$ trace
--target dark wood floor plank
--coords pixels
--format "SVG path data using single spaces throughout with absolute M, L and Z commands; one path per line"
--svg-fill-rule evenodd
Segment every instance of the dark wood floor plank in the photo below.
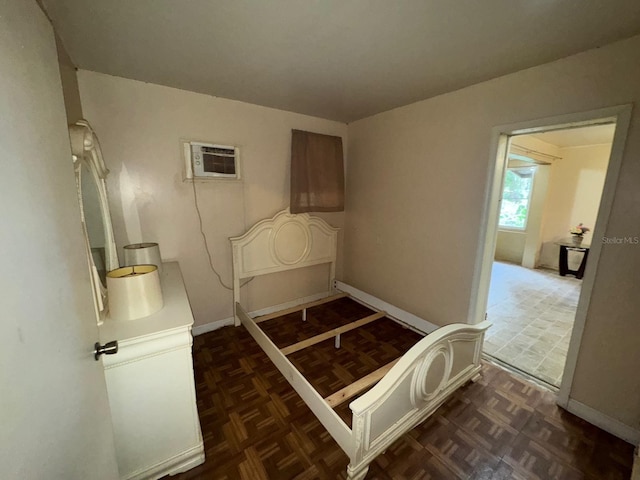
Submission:
M 372 463 L 367 479 L 391 480 L 402 479 L 546 480 L 550 479 L 627 480 L 630 475 L 634 447 L 557 407 L 554 394 L 494 365 L 486 363 L 480 381 L 463 386 L 425 422 L 398 440 Z M 186 480 L 287 479 L 345 479 L 348 458 L 264 354 L 243 327 L 227 327 L 194 338 L 194 363 L 198 407 L 205 445 L 206 463 L 187 472 L 166 479 Z M 336 350 L 330 340 L 293 354 L 289 357 L 322 395 L 326 396 L 401 356 L 420 338 L 417 334 L 383 318 L 376 323 L 343 335 L 341 349 Z M 308 321 L 276 319 L 264 323 L 272 337 L 285 346 L 367 315 L 371 311 L 347 298 L 309 309 Z M 344 420 L 349 418 L 348 401 L 335 410 Z

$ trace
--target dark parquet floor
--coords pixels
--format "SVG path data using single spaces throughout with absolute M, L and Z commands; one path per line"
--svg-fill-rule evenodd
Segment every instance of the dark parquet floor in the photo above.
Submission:
M 463 386 L 424 423 L 402 437 L 372 463 L 367 479 L 493 479 L 621 480 L 630 478 L 633 447 L 557 407 L 554 394 L 494 365 L 486 363 L 480 381 Z M 199 414 L 205 445 L 206 463 L 171 479 L 182 480 L 207 479 L 346 479 L 347 457 L 243 327 L 227 327 L 196 337 L 194 341 L 194 363 Z M 342 347 L 336 351 L 332 339 L 294 354 L 289 357 L 324 397 L 403 354 L 421 337 L 386 318 L 342 335 Z M 308 322 L 301 322 L 299 312 L 260 324 L 278 346 L 284 346 L 367 315 L 370 311 L 350 300 L 344 300 L 309 310 Z M 347 403 L 337 411 L 344 420 L 350 422 Z

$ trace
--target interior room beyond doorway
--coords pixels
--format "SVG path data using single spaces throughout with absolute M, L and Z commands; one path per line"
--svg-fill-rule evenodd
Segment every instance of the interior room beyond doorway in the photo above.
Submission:
M 484 352 L 555 387 L 560 385 L 582 283 L 580 271 L 583 258 L 587 263 L 591 236 L 595 224 L 608 166 L 615 124 L 608 124 L 511 137 L 503 190 L 498 233 L 486 316 L 494 324 L 487 336 Z M 561 249 L 567 253 L 566 268 L 562 268 Z M 589 231 L 581 235 L 571 234 L 584 227 Z

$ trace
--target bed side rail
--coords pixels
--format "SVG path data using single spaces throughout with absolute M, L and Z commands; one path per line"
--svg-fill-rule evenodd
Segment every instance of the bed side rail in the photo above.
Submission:
M 351 443 L 351 430 L 333 409 L 325 401 L 321 396 L 270 339 L 266 334 L 245 311 L 238 302 L 236 309 L 242 324 L 302 399 L 343 450 L 347 452 Z
M 351 462 L 349 466 L 350 478 L 358 478 L 358 473 L 367 467 L 370 461 L 403 434 L 421 422 L 441 405 L 447 397 L 459 387 L 479 374 L 484 333 L 490 325 L 488 320 L 476 325 L 454 324 L 441 327 L 415 344 L 373 388 L 349 405 L 353 413 Z

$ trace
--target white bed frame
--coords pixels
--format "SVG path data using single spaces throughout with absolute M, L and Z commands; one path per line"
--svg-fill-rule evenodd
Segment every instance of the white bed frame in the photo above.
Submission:
M 323 301 L 315 302 L 254 319 L 243 308 L 240 301 L 240 282 L 245 278 L 325 263 L 330 264 L 328 295 L 333 293 L 336 260 L 337 230 L 319 218 L 304 214 L 291 215 L 286 209 L 273 217 L 259 222 L 243 235 L 231 239 L 233 255 L 235 325 L 242 323 L 351 460 L 347 468 L 348 480 L 364 479 L 373 459 L 405 433 L 420 423 L 440 406 L 457 388 L 478 376 L 481 368 L 480 360 L 484 333 L 491 324 L 486 321 L 477 325 L 453 324 L 442 327 L 422 339 L 399 359 L 325 399 L 320 395 L 288 359 L 287 355 L 312 343 L 303 342 L 280 350 L 259 327 L 258 323 L 295 311 L 302 311 L 302 319 L 306 319 L 306 309 Z M 333 409 L 343 400 L 336 401 L 336 396 L 349 399 L 375 382 L 374 387 L 349 404 L 353 416 L 351 429 Z M 328 333 L 325 338 L 335 337 L 338 348 L 340 333 L 376 319 L 367 318 Z M 383 315 L 371 315 L 378 318 Z

